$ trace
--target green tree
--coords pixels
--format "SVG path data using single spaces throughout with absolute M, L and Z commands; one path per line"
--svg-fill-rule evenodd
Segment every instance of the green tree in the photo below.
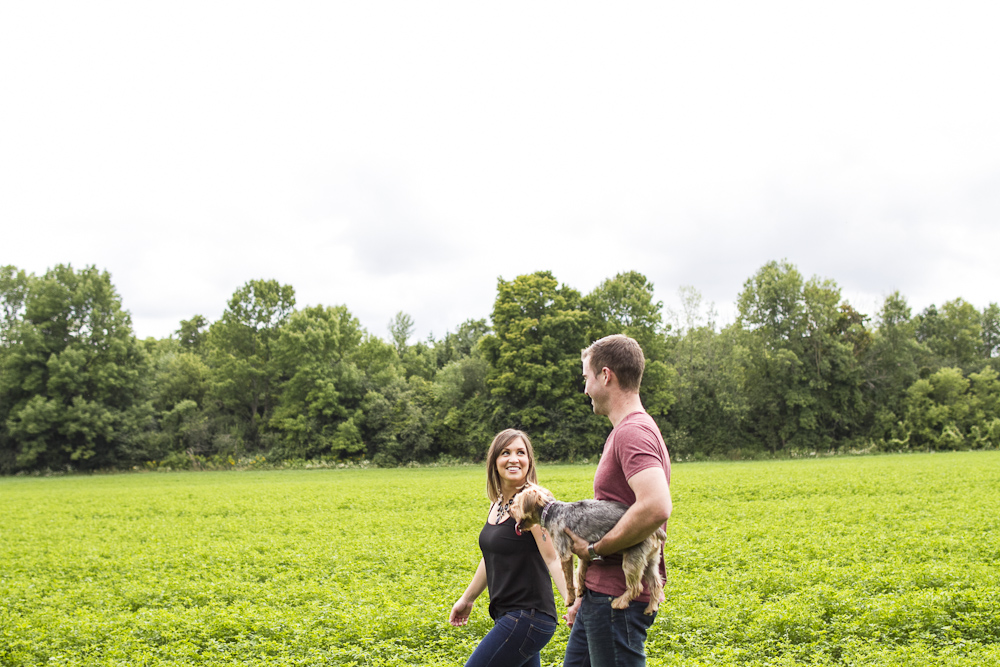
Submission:
M 381 466 L 391 466 L 412 461 L 429 460 L 435 454 L 434 447 L 432 417 L 433 390 L 430 382 L 420 375 L 412 375 L 408 378 L 395 346 L 367 333 L 351 358 L 361 373 L 364 392 L 356 422 L 363 444 L 365 456 Z
M 916 317 L 916 338 L 933 352 L 935 358 L 929 365 L 928 372 L 943 367 L 962 367 L 966 372 L 979 369 L 984 365 L 982 351 L 982 329 L 981 314 L 969 303 L 960 298 L 943 304 L 940 312 L 933 304 Z
M 10 265 L 0 267 L 0 348 L 6 347 L 8 333 L 23 316 L 29 288 L 29 279 L 34 277 Z
M 152 460 L 161 461 L 174 453 L 174 460 L 185 461 L 196 455 L 202 456 L 221 453 L 218 437 L 222 428 L 219 417 L 206 399 L 211 386 L 212 376 L 210 368 L 201 356 L 189 350 L 176 339 L 168 338 L 160 340 L 148 339 L 143 342 L 151 370 L 142 393 L 149 398 L 149 407 L 156 426 L 138 439 L 133 454 L 137 458 L 148 461 Z
M 273 347 L 281 328 L 291 313 L 295 303 L 294 290 L 290 285 L 282 285 L 273 280 L 251 280 L 233 294 L 221 318 L 210 327 L 207 342 L 214 375 L 211 391 L 211 399 L 234 419 L 244 445 L 259 448 L 263 446 L 261 428 L 270 418 L 275 399 L 277 369 Z
M 461 325 L 454 334 L 450 333 L 437 345 L 439 362 L 447 360 L 434 376 L 433 388 L 434 398 L 434 412 L 433 423 L 435 441 L 441 453 L 460 458 L 480 458 L 485 454 L 486 446 L 493 436 L 489 425 L 489 392 L 485 382 L 490 367 L 483 356 L 479 343 L 489 330 L 485 320 L 469 320 Z
M 428 381 L 432 380 L 438 367 L 437 360 L 437 353 L 432 336 L 427 342 L 420 342 L 410 345 L 409 340 L 412 336 L 415 327 L 412 317 L 399 310 L 388 324 L 392 343 L 397 354 L 401 361 L 406 377 L 416 375 Z
M 158 349 L 153 355 L 155 381 L 151 387 L 150 396 L 156 409 L 161 410 L 168 410 L 181 401 L 192 401 L 199 405 L 203 405 L 211 384 L 211 370 L 201 357 L 186 350 L 175 341 L 166 340 L 156 341 Z
M 1000 446 L 1000 376 L 990 368 L 965 378 L 960 368 L 942 368 L 928 377 L 916 381 L 907 389 L 905 403 L 905 416 L 898 439 L 890 441 L 890 446 L 921 450 L 947 450 L 977 448 L 995 448 Z
M 662 360 L 664 356 L 664 329 L 662 313 L 663 304 L 659 301 L 654 301 L 653 284 L 641 273 L 630 271 L 605 280 L 584 299 L 584 304 L 593 315 L 591 337 L 595 339 L 614 334 L 625 334 L 638 341 L 647 358 Z
M 380 338 L 366 332 L 352 358 L 354 362 L 363 374 L 365 391 L 374 390 L 378 391 L 404 378 L 404 374 L 399 357 L 393 345 L 386 342 Z
M 417 375 L 405 380 L 399 379 L 377 391 L 369 391 L 362 403 L 363 420 L 362 430 L 369 458 L 378 466 L 392 466 L 411 461 L 429 460 L 433 454 L 432 430 L 430 420 L 433 392 L 431 384 Z
M 739 322 L 745 334 L 741 339 L 748 351 L 746 386 L 750 411 L 746 425 L 752 437 L 772 452 L 791 446 L 808 446 L 800 436 L 800 414 L 811 407 L 808 386 L 807 371 L 803 366 L 805 327 L 805 307 L 803 301 L 803 278 L 795 268 L 786 262 L 769 262 L 747 281 L 738 301 Z
M 402 357 L 407 347 L 409 339 L 412 335 L 415 327 L 412 317 L 400 310 L 390 321 L 388 325 L 392 340 L 396 350 L 400 357 Z
M 721 456 L 747 447 L 743 435 L 743 424 L 748 408 L 744 390 L 746 361 L 744 348 L 739 345 L 741 330 L 735 325 L 716 331 L 714 308 L 710 304 L 703 316 L 702 296 L 692 287 L 682 287 L 680 291 L 683 314 L 671 350 L 669 360 L 677 375 L 674 385 L 676 401 L 662 429 L 672 455 L 681 460 L 706 456 Z
M 746 383 L 750 411 L 746 423 L 751 436 L 772 452 L 788 448 L 831 448 L 855 434 L 864 409 L 860 385 L 862 380 L 858 358 L 869 339 L 861 317 L 848 306 L 840 307 L 840 291 L 832 281 L 813 278 L 806 283 L 795 267 L 785 261 L 768 263 L 746 282 L 738 302 L 740 324 L 743 330 L 742 343 L 748 353 Z
M 344 306 L 332 307 L 315 306 L 293 313 L 284 325 L 274 346 L 276 367 L 284 381 L 269 425 L 282 436 L 282 455 L 286 457 L 307 458 L 322 455 L 348 456 L 361 452 L 364 447 L 358 425 L 363 421 L 361 402 L 365 394 L 362 374 L 352 359 L 363 338 L 363 331 L 359 323 Z
M 145 361 L 144 353 L 132 334 L 131 321 L 108 274 L 91 266 L 76 272 L 70 265 L 58 265 L 39 278 L 28 279 L 23 297 L 23 317 L 8 331 L 8 344 L 0 374 L 0 418 L 4 432 L 5 466 L 22 469 L 66 467 L 89 468 L 113 465 L 121 459 L 136 421 L 130 412 L 136 407 Z
M 208 332 L 208 322 L 206 318 L 201 315 L 195 315 L 189 320 L 181 320 L 179 329 L 175 332 L 181 347 L 187 351 L 199 354 L 203 352 Z
M 988 360 L 1000 360 L 1000 306 L 996 303 L 990 303 L 983 311 L 981 317 L 981 337 L 982 341 L 981 352 L 982 357 Z M 1000 364 L 996 364 L 998 370 L 1000 370 Z
M 427 342 L 418 342 L 405 348 L 401 357 L 401 362 L 406 377 L 418 376 L 427 381 L 431 381 L 437 371 L 437 352 L 434 342 L 431 340 Z
M 498 292 L 492 313 L 493 333 L 484 337 L 481 342 L 484 357 L 489 365 L 486 384 L 490 392 L 492 428 L 518 427 L 524 429 L 532 438 L 539 456 L 548 459 L 593 455 L 602 443 L 603 423 L 594 417 L 582 393 L 580 352 L 587 344 L 591 321 L 578 292 L 558 282 L 549 271 L 519 276 L 512 281 L 498 280 Z
M 436 360 L 438 367 L 442 368 L 447 364 L 472 355 L 480 340 L 491 331 L 486 319 L 469 319 L 462 323 L 454 333 L 446 333 L 442 340 L 435 345 L 437 349 Z
M 890 436 L 903 414 L 903 402 L 906 390 L 918 377 L 920 361 L 930 357 L 930 351 L 916 340 L 916 325 L 911 316 L 911 310 L 903 296 L 897 291 L 886 298 L 878 314 L 870 348 L 864 359 L 865 390 L 871 405 L 871 422 L 869 426 L 869 435 L 873 440 L 880 441 Z

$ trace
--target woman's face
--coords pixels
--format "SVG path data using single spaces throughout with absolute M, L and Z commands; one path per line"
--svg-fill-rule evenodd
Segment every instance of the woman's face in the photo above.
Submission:
M 521 486 L 526 482 L 530 464 L 527 448 L 522 438 L 516 437 L 501 450 L 496 462 L 498 473 L 501 479 L 517 487 Z

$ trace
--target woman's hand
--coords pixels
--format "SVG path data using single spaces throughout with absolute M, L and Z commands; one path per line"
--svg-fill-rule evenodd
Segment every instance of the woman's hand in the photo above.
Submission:
M 470 601 L 467 602 L 464 598 L 460 598 L 455 604 L 452 609 L 449 618 L 450 624 L 457 627 L 466 625 L 473 609 L 474 602 Z
M 483 591 L 487 589 L 487 579 L 484 559 L 481 559 L 471 582 L 465 591 L 454 605 L 449 616 L 449 621 L 452 626 L 464 626 L 468 621 L 472 611 L 474 602 Z
M 567 609 L 567 611 L 563 618 L 566 622 L 568 627 L 572 627 L 575 621 L 575 618 L 582 602 L 582 598 L 577 597 L 573 605 Z

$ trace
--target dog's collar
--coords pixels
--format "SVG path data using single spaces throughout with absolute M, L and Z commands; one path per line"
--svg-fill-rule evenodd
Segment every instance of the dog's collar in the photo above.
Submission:
M 544 527 L 545 525 L 546 517 L 548 510 L 554 505 L 554 501 L 550 501 L 543 507 L 540 519 L 540 524 Z

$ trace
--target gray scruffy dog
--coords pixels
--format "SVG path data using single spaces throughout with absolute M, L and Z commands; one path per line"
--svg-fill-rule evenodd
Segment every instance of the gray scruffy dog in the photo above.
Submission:
M 569 503 L 555 500 L 553 494 L 543 487 L 529 483 L 515 496 L 509 513 L 517 521 L 516 528 L 518 533 L 540 524 L 552 538 L 554 546 L 561 559 L 568 590 L 567 606 L 573 605 L 576 596 L 582 596 L 588 562 L 582 559 L 576 574 L 575 593 L 571 584 L 573 580 L 573 554 L 571 550 L 571 539 L 563 530 L 567 527 L 589 543 L 596 542 L 615 526 L 628 509 L 627 505 L 611 501 L 585 500 Z M 619 610 L 627 608 L 632 599 L 641 594 L 644 582 L 650 589 L 650 600 L 643 613 L 650 615 L 656 611 L 663 594 L 663 583 L 659 573 L 661 548 L 666 536 L 662 526 L 643 541 L 620 552 L 627 586 L 626 592 L 612 602 L 612 607 Z

